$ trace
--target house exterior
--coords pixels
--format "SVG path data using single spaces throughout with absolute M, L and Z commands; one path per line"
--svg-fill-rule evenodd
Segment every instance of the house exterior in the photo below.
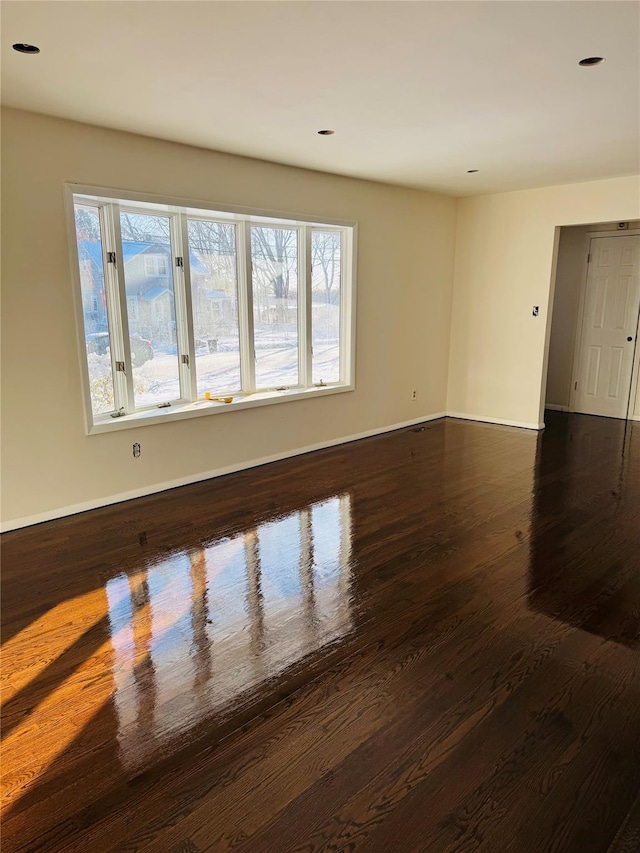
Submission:
M 176 344 L 176 331 L 171 249 L 169 245 L 150 241 L 122 241 L 127 304 L 130 333 L 152 341 L 155 348 L 165 345 L 170 348 Z M 103 265 L 102 248 L 100 241 L 80 240 L 78 246 L 85 330 L 86 335 L 108 331 Z M 193 299 L 200 309 L 197 315 L 203 317 L 202 326 L 217 328 L 216 319 L 231 313 L 233 300 L 231 295 L 208 286 L 208 270 L 195 254 L 190 253 L 190 265 Z M 196 335 L 206 335 L 207 329 L 196 330 Z

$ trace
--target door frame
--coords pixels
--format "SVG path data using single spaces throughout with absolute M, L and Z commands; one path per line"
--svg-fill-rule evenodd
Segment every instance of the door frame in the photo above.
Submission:
M 589 231 L 586 235 L 586 250 L 584 256 L 580 287 L 576 332 L 572 365 L 570 394 L 568 412 L 576 412 L 576 384 L 578 380 L 581 348 L 583 333 L 587 285 L 589 270 L 589 260 L 591 253 L 591 241 L 602 237 L 609 238 L 635 236 L 640 236 L 640 229 L 623 230 Z M 639 344 L 640 330 L 640 310 L 639 312 L 636 325 L 636 330 L 630 387 L 627 405 L 626 420 L 635 419 L 633 408 L 637 393 L 640 370 L 640 348 Z

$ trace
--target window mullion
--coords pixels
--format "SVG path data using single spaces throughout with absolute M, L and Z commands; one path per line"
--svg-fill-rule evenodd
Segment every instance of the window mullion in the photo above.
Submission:
M 237 224 L 237 269 L 238 285 L 240 348 L 240 356 L 242 388 L 245 393 L 252 393 L 255 389 L 255 353 L 254 330 L 252 265 L 251 254 L 251 223 L 247 220 Z
M 192 402 L 197 399 L 197 385 L 193 321 L 191 281 L 187 219 L 185 214 L 174 214 L 171 218 L 174 266 L 174 288 L 176 303 L 176 322 L 180 377 L 181 397 Z M 179 265 L 178 257 L 182 259 L 182 266 Z
M 354 333 L 355 289 L 353 232 L 342 229 L 341 234 L 341 266 L 340 271 L 341 275 L 340 310 L 339 375 L 341 383 L 349 384 L 354 381 L 355 361 Z
M 310 383 L 311 363 L 308 328 L 308 320 L 310 309 L 308 285 L 310 256 L 310 227 L 302 226 L 298 229 L 297 244 L 297 307 L 298 329 L 298 384 L 303 387 L 308 387 Z
M 311 226 L 304 226 L 303 231 L 303 249 L 300 264 L 301 274 L 299 291 L 302 295 L 302 304 L 300 310 L 300 342 L 301 364 L 301 384 L 305 387 L 311 387 L 313 382 L 312 317 L 312 230 Z
M 112 314 L 110 318 L 114 332 L 111 342 L 115 372 L 114 377 L 114 394 L 116 410 L 124 409 L 125 415 L 135 411 L 131 354 L 130 350 L 124 265 L 120 224 L 119 205 L 114 203 L 102 207 L 104 220 L 105 232 L 108 253 L 115 257 L 115 263 L 106 263 L 108 285 L 111 298 Z M 124 364 L 124 370 L 118 368 Z

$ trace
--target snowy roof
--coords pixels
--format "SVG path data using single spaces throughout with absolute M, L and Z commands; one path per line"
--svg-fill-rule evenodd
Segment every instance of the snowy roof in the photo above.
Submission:
M 102 254 L 101 243 L 94 241 L 83 240 L 78 242 L 79 259 L 87 258 L 100 267 L 102 264 Z
M 150 242 L 143 242 L 123 241 L 122 243 L 123 255 L 125 264 L 141 253 L 149 249 L 153 248 L 157 251 L 154 253 L 160 253 L 165 255 L 169 254 L 168 247 L 158 244 Z
M 170 247 L 165 244 L 148 241 L 122 241 L 123 258 L 125 265 L 138 255 L 151 249 L 154 254 L 162 254 L 170 257 Z M 88 257 L 98 268 L 102 268 L 102 247 L 100 241 L 81 240 L 78 244 L 80 257 Z M 198 273 L 207 274 L 207 269 L 192 251 L 189 256 L 191 270 Z
M 191 270 L 200 273 L 207 275 L 209 271 L 202 263 L 193 252 L 190 252 L 189 257 L 189 261 Z
M 144 292 L 140 294 L 139 298 L 146 301 L 151 301 L 157 298 L 163 294 L 167 294 L 170 295 L 170 291 L 168 288 L 161 285 L 157 285 Z

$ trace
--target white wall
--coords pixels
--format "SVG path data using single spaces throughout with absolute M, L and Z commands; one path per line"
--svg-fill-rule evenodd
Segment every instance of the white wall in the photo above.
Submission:
M 550 324 L 549 308 L 552 303 L 552 282 L 555 271 L 556 230 L 558 226 L 637 219 L 640 214 L 640 179 L 632 177 L 460 199 L 458 205 L 448 399 L 448 412 L 536 426 L 542 422 L 546 376 L 546 342 Z M 534 304 L 540 307 L 539 317 L 531 316 Z
M 615 230 L 616 223 L 596 223 L 583 226 L 571 226 L 561 228 L 557 261 L 550 341 L 546 393 L 546 404 L 567 409 L 569 408 L 575 346 L 579 323 L 579 309 L 580 295 L 586 271 L 586 258 L 588 251 L 588 232 Z M 631 221 L 628 228 L 640 228 L 640 221 Z
M 290 168 L 13 110 L 4 110 L 3 127 L 2 426 L 2 520 L 6 528 L 89 505 L 106 503 L 121 494 L 149 492 L 168 482 L 194 480 L 210 472 L 443 412 L 446 404 L 456 200 L 444 196 Z M 67 181 L 241 205 L 359 221 L 356 392 L 91 436 L 85 436 L 62 185 Z M 142 443 L 142 457 L 134 461 L 130 450 L 134 440 Z M 416 403 L 409 399 L 413 388 L 419 392 Z

